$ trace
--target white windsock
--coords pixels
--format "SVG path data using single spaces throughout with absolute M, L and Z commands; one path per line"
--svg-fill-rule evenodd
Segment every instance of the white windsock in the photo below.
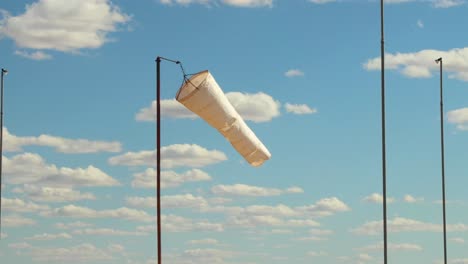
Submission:
M 217 129 L 232 145 L 245 159 L 251 166 L 260 166 L 272 156 L 267 149 L 247 125 L 228 100 L 219 86 L 209 71 L 202 71 L 194 75 L 181 86 L 176 95 L 176 100 L 203 119 L 213 127 Z

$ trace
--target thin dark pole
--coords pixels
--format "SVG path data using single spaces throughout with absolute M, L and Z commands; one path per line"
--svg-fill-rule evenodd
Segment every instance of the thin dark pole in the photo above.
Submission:
M 1 223 L 2 211 L 2 205 L 1 207 L 2 199 L 2 170 L 3 150 L 3 108 L 4 86 L 4 77 L 8 72 L 7 70 L 2 68 L 1 71 L 1 79 L 0 104 L 1 102 L 0 111 L 0 238 L 1 240 L 2 221 Z
M 380 1 L 381 21 L 381 109 L 382 133 L 382 168 L 383 190 L 383 224 L 384 246 L 384 264 L 387 264 L 387 199 L 386 176 L 386 144 L 385 121 L 385 61 L 384 38 L 384 1 L 382 0 Z
M 441 150 L 442 184 L 442 193 L 443 215 L 443 225 L 444 247 L 444 264 L 447 264 L 447 247 L 446 224 L 446 205 L 445 182 L 445 172 L 444 137 L 444 127 L 443 104 L 443 62 L 441 57 L 435 61 L 440 64 L 440 120 L 441 142 Z
M 157 90 L 156 88 L 157 106 L 156 112 L 157 118 L 156 126 L 157 134 L 157 165 L 156 163 L 157 171 L 157 232 L 158 254 L 158 264 L 162 263 L 161 229 L 161 212 L 160 193 L 161 195 L 160 188 L 160 180 L 161 172 L 160 167 L 161 155 L 160 151 L 161 145 L 161 136 L 160 123 L 161 125 L 160 116 L 160 68 L 161 58 L 158 56 L 156 60 L 157 64 Z
M 156 108 L 156 131 L 157 152 L 156 163 L 157 177 L 156 181 L 157 195 L 157 232 L 158 254 L 158 264 L 162 264 L 162 246 L 161 233 L 162 235 L 161 226 L 161 165 L 161 129 L 161 109 L 160 104 L 161 100 L 161 96 L 160 67 L 161 61 L 163 60 L 179 64 L 183 72 L 183 68 L 180 61 L 173 60 L 158 56 L 156 60 L 157 69 L 156 70 L 157 79 L 156 96 L 157 105 Z

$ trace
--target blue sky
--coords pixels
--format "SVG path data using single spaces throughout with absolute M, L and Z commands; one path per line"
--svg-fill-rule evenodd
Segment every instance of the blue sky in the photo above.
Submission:
M 5 80 L 4 158 L 2 234 L 0 257 L 7 263 L 156 263 L 155 200 L 155 57 L 160 56 L 182 61 L 187 73 L 209 70 L 252 129 L 271 152 L 272 158 L 259 168 L 250 167 L 221 135 L 203 121 L 190 115 L 173 99 L 183 79 L 178 65 L 162 62 L 162 95 L 163 99 L 162 144 L 163 261 L 174 264 L 207 263 L 220 264 L 301 263 L 382 263 L 382 236 L 380 114 L 380 17 L 378 1 L 294 0 L 143 0 L 139 1 L 107 0 L 18 0 L 2 2 L 0 21 L 0 66 L 9 70 Z M 468 144 L 468 70 L 467 3 L 462 0 L 409 0 L 386 2 L 386 25 L 389 263 L 441 263 L 443 257 L 439 122 L 439 67 L 433 60 L 443 56 L 444 66 L 448 243 L 449 263 L 467 263 L 468 215 L 466 148 Z

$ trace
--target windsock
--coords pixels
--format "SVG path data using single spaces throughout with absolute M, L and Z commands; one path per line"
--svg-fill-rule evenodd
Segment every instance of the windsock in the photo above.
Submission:
M 175 99 L 194 113 L 198 115 L 210 125 L 219 131 L 231 144 L 242 157 L 250 164 L 256 167 L 262 165 L 266 160 L 270 159 L 271 155 L 269 151 L 248 126 L 229 101 L 209 71 L 206 70 L 195 74 L 185 81 L 178 91 Z

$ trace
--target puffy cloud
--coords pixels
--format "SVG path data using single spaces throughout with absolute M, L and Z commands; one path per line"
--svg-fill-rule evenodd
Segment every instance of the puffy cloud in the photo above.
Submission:
M 27 249 L 32 247 L 31 245 L 25 242 L 20 242 L 22 243 L 12 243 L 8 245 L 9 248 L 18 249 Z
M 22 151 L 22 147 L 27 146 L 42 146 L 53 147 L 57 152 L 64 153 L 85 153 L 108 152 L 121 152 L 121 143 L 114 141 L 115 142 L 97 141 L 92 141 L 85 139 L 70 139 L 44 134 L 37 137 L 30 136 L 26 137 L 22 137 L 11 134 L 5 126 L 3 131 L 5 151 Z
M 62 233 L 54 234 L 42 233 L 44 234 L 33 235 L 35 236 L 24 238 L 27 240 L 33 240 L 44 241 L 60 239 L 70 239 L 73 237 L 67 233 Z
M 424 28 L 424 24 L 422 20 L 418 20 L 417 22 L 417 26 L 420 28 Z
M 302 241 L 319 241 L 328 240 L 328 236 L 329 236 L 334 233 L 332 230 L 320 229 L 315 228 L 310 230 L 308 235 L 306 236 L 301 237 L 297 237 L 293 240 Z
M 183 232 L 198 231 L 221 232 L 225 230 L 223 224 L 210 222 L 206 220 L 201 220 L 191 219 L 179 216 L 173 215 L 163 215 L 161 220 L 162 224 L 162 230 L 165 232 Z M 146 232 L 148 233 L 157 231 L 155 225 L 148 225 L 146 226 L 138 226 L 136 231 L 142 232 Z
M 188 244 L 193 245 L 198 245 L 202 244 L 207 245 L 215 245 L 220 243 L 215 239 L 206 238 L 208 239 L 193 240 L 189 241 Z
M 452 7 L 459 6 L 465 3 L 465 1 L 463 0 L 434 0 L 433 2 L 433 6 L 437 8 L 447 8 Z
M 59 217 L 82 218 L 115 218 L 128 220 L 132 221 L 147 222 L 151 222 L 154 218 L 144 211 L 127 208 L 123 207 L 116 209 L 105 210 L 99 211 L 85 207 L 82 207 L 74 205 L 68 205 L 63 207 L 50 210 L 42 212 L 41 215 L 47 217 Z
M 37 50 L 55 50 L 63 52 L 71 52 L 75 53 L 83 49 L 95 49 L 100 47 L 110 40 L 107 35 L 118 30 L 118 26 L 126 23 L 130 21 L 130 17 L 121 11 L 118 6 L 114 5 L 110 0 L 68 0 L 66 4 L 59 0 L 38 0 L 37 2 L 27 5 L 24 13 L 16 16 L 6 13 L 0 23 L 0 36 L 8 37 L 15 41 L 16 45 L 21 48 L 25 48 Z
M 115 186 L 120 185 L 120 183 L 99 169 L 93 166 L 89 166 L 85 169 L 81 168 L 75 168 L 75 169 L 64 167 L 59 168 L 52 164 L 47 164 L 43 158 L 37 154 L 27 153 L 22 153 L 11 158 L 3 157 L 4 161 L 4 165 L 5 181 L 11 184 L 25 184 L 44 185 L 58 187 L 85 186 Z
M 202 167 L 228 160 L 224 153 L 217 150 L 209 150 L 194 144 L 173 144 L 175 145 L 165 146 L 161 148 L 161 166 L 164 168 L 187 167 Z M 150 166 L 155 167 L 156 163 L 156 151 L 150 151 L 130 152 L 110 158 L 108 162 L 112 165 L 141 166 Z
M 411 195 L 408 195 L 408 194 L 404 196 L 403 200 L 407 203 L 415 203 L 424 201 L 424 198 L 420 197 L 415 197 Z
M 36 224 L 36 222 L 32 219 L 26 218 L 19 215 L 8 215 L 2 218 L 2 225 L 6 227 L 16 227 L 31 226 Z
M 304 191 L 298 187 L 292 187 L 285 190 L 278 189 L 274 188 L 268 188 L 253 186 L 242 184 L 235 184 L 233 185 L 216 185 L 211 188 L 212 193 L 219 195 L 225 195 L 248 196 L 275 196 L 280 195 L 286 193 L 301 193 Z
M 292 69 L 288 70 L 284 75 L 287 77 L 291 77 L 289 78 L 293 77 L 304 76 L 304 72 L 300 71 L 302 70 L 296 69 Z
M 401 217 L 397 217 L 392 220 L 388 221 L 388 231 L 393 233 L 404 232 L 442 232 L 442 225 L 438 224 L 429 223 Z M 377 235 L 381 234 L 382 230 L 382 221 L 370 221 L 359 227 L 351 230 L 354 233 L 360 235 Z M 447 231 L 451 231 L 464 232 L 468 231 L 468 226 L 464 224 L 454 224 L 450 225 L 447 225 Z
M 337 0 L 309 0 L 309 2 L 311 2 L 315 4 L 324 4 L 328 3 L 337 2 Z
M 192 194 L 186 194 L 184 195 L 161 196 L 161 200 L 162 208 L 197 208 L 204 207 L 208 206 L 208 202 L 202 197 L 193 196 Z M 155 208 L 157 203 L 156 197 L 127 197 L 126 200 L 127 205 L 135 207 L 144 208 Z
M 73 234 L 78 235 L 90 235 L 109 236 L 145 236 L 149 234 L 145 232 L 133 231 L 129 231 L 119 230 L 108 228 L 86 228 L 88 229 L 81 230 L 77 230 L 73 231 Z
M 385 63 L 386 70 L 398 70 L 407 77 L 414 78 L 424 78 L 431 77 L 432 75 L 431 71 L 435 71 L 439 69 L 439 65 L 435 63 L 435 59 L 442 57 L 443 59 L 444 71 L 449 72 L 449 77 L 458 79 L 464 81 L 468 81 L 468 48 L 457 48 L 446 51 L 432 50 L 423 50 L 412 53 L 406 53 L 386 54 Z M 368 70 L 380 70 L 380 57 L 375 57 L 377 58 L 370 59 L 364 64 L 364 68 Z
M 246 120 L 249 120 L 255 122 L 264 122 L 271 121 L 275 117 L 280 116 L 280 102 L 274 99 L 270 95 L 260 92 L 261 93 L 252 94 L 236 92 L 231 92 L 226 95 L 228 99 L 241 116 Z
M 280 102 L 276 100 L 271 96 L 261 92 L 253 94 L 237 92 L 230 92 L 225 95 L 230 102 L 243 119 L 259 123 L 260 122 L 267 122 L 280 115 Z M 198 117 L 174 99 L 169 100 L 161 100 L 161 110 L 162 116 L 166 116 L 172 118 L 189 118 L 193 119 Z M 156 119 L 156 101 L 153 101 L 150 107 L 143 108 L 136 114 L 136 120 L 141 121 L 147 121 L 154 122 Z
M 13 199 L 3 198 L 1 202 L 2 203 L 2 207 L 5 211 L 20 212 L 36 212 L 45 210 L 49 209 L 49 207 L 45 205 L 40 205 L 30 202 L 26 202 L 20 199 L 16 198 Z
M 91 224 L 78 221 L 77 222 L 65 223 L 57 223 L 55 226 L 56 228 L 61 229 L 71 229 L 80 228 L 89 227 L 93 225 Z
M 211 177 L 205 172 L 201 170 L 197 169 L 193 169 L 182 173 L 177 173 L 173 171 L 161 171 L 161 188 L 167 188 L 178 187 L 184 183 L 189 182 L 210 181 Z M 134 174 L 134 179 L 132 182 L 132 186 L 135 188 L 156 188 L 156 170 L 149 168 L 143 172 Z
M 228 5 L 238 7 L 272 7 L 273 5 L 273 0 L 222 0 L 222 2 Z
M 388 248 L 389 250 L 398 251 L 422 251 L 423 247 L 417 244 L 407 243 L 389 243 Z M 358 249 L 358 250 L 363 251 L 382 251 L 384 246 L 383 243 L 377 243 L 379 244 L 374 244 L 363 247 Z
M 49 54 L 45 53 L 41 51 L 30 52 L 17 50 L 16 52 L 15 50 L 15 54 L 28 59 L 35 60 L 47 60 L 52 59 L 52 56 Z
M 273 5 L 273 0 L 160 0 L 161 3 L 167 5 L 171 5 L 176 4 L 180 5 L 187 6 L 191 4 L 200 4 L 208 6 L 215 5 L 222 3 L 229 6 L 238 7 L 248 8 L 263 7 L 272 7 Z
M 51 248 L 41 247 L 32 247 L 30 253 L 34 261 L 45 262 L 72 263 L 85 263 L 96 262 L 101 263 L 104 261 L 109 261 L 113 259 L 111 252 L 107 252 L 106 250 L 100 249 L 91 244 L 84 243 L 77 246 L 69 247 L 55 247 Z
M 459 244 L 464 244 L 465 242 L 466 241 L 462 238 L 457 237 L 455 238 L 450 238 L 449 241 Z
M 317 217 L 321 217 L 330 216 L 340 212 L 344 212 L 352 210 L 345 203 L 336 197 L 332 197 L 330 198 L 325 198 L 320 200 L 316 203 L 312 205 L 308 206 L 299 207 L 299 209 L 312 216 Z
M 446 8 L 453 7 L 461 5 L 465 3 L 465 0 L 384 0 L 385 4 L 397 4 L 415 2 L 427 2 L 431 3 L 433 7 L 438 8 Z M 309 0 L 309 2 L 311 2 L 315 4 L 324 4 L 329 3 L 338 2 L 338 0 Z
M 447 114 L 448 122 L 456 125 L 457 129 L 464 131 L 468 131 L 468 108 L 462 108 L 454 110 L 448 112 Z
M 363 201 L 367 202 L 372 203 L 382 204 L 383 202 L 383 196 L 381 194 L 377 193 L 374 193 L 364 198 Z M 387 203 L 391 203 L 395 202 L 395 199 L 392 197 L 387 197 Z
M 160 0 L 160 3 L 167 5 L 171 5 L 176 4 L 180 5 L 187 6 L 191 4 L 199 4 L 208 5 L 212 3 L 214 1 L 212 0 Z
M 76 191 L 69 188 L 60 188 L 44 187 L 25 184 L 23 188 L 16 188 L 12 191 L 15 193 L 23 193 L 27 195 L 31 199 L 35 201 L 42 202 L 70 202 L 82 200 L 94 200 L 97 198 L 91 193 L 81 193 L 80 191 Z
M 311 257 L 315 257 L 328 256 L 328 253 L 324 251 L 311 251 L 307 252 L 307 255 Z
M 169 256 L 168 261 L 170 263 L 202 263 L 219 264 L 223 264 L 232 263 L 231 259 L 240 253 L 224 250 L 208 248 L 197 248 L 195 249 L 190 249 L 186 250 L 181 253 L 172 255 Z
M 289 113 L 298 114 L 296 115 L 312 114 L 317 113 L 317 109 L 313 108 L 310 108 L 308 105 L 304 104 L 294 104 L 286 103 L 285 106 L 286 111 Z

